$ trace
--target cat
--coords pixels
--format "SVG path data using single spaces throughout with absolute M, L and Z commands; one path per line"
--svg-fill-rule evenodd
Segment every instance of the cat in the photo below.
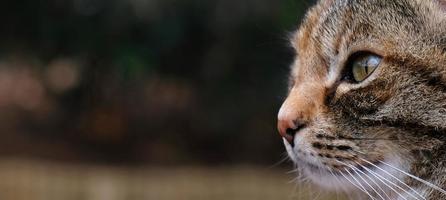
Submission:
M 308 11 L 299 29 L 291 36 L 291 43 L 295 50 L 296 57 L 291 68 L 288 95 L 278 113 L 278 128 L 289 156 L 293 160 L 302 176 L 324 189 L 342 191 L 351 195 L 359 195 L 358 199 L 426 199 L 431 200 L 446 199 L 446 0 L 321 0 Z

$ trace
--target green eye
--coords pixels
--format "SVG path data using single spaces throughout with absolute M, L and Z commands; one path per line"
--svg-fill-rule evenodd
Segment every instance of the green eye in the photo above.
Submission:
M 382 59 L 380 56 L 370 53 L 359 53 L 361 54 L 356 54 L 351 60 L 349 65 L 350 71 L 351 69 L 349 77 L 352 81 L 359 82 L 363 81 L 371 75 L 376 69 L 380 64 Z

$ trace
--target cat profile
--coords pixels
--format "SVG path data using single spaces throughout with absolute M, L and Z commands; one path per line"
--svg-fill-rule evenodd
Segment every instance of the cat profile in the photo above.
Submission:
M 361 199 L 426 199 L 431 200 L 446 199 L 446 1 L 442 0 L 322 0 L 310 9 L 299 29 L 290 39 L 296 53 L 296 58 L 291 68 L 289 93 L 278 114 L 278 128 L 290 158 L 295 162 L 300 173 L 317 185 L 328 190 L 340 190 L 361 195 Z

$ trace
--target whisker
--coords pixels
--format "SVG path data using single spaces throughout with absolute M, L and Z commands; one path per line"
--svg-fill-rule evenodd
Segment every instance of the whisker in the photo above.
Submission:
M 365 173 L 358 169 L 360 173 L 361 172 L 362 173 L 372 181 L 384 194 L 388 199 L 392 199 L 390 197 L 384 189 L 371 177 Z M 377 177 L 372 174 L 370 175 L 374 176 L 377 179 L 382 182 L 382 180 L 378 177 Z M 359 164 L 361 167 L 365 167 L 363 166 Z
M 328 168 L 328 170 L 333 177 L 335 177 L 336 181 L 340 186 L 342 183 L 338 177 L 338 176 L 334 174 L 332 169 L 330 168 Z M 340 199 L 339 198 L 338 193 L 339 193 L 338 188 L 335 188 L 336 192 L 336 200 Z
M 446 191 L 436 185 L 429 182 L 418 177 L 406 172 L 391 165 L 382 161 L 380 161 L 381 163 L 386 165 L 406 175 L 416 180 L 429 186 L 446 195 Z
M 358 170 L 353 169 L 356 174 L 357 174 L 360 179 L 364 181 L 364 183 L 370 187 L 381 199 L 385 200 L 381 195 L 381 193 L 380 195 L 378 191 L 377 193 L 377 191 L 373 186 L 368 183 L 369 182 L 365 180 L 357 171 Z
M 289 183 L 304 183 L 308 181 L 308 179 L 300 175 L 298 175 L 298 176 L 289 181 Z
M 353 175 L 353 174 L 348 171 L 350 170 L 345 170 L 359 185 L 363 190 L 362 191 L 368 195 L 372 200 L 376 200 L 375 199 L 365 188 L 361 183 L 361 182 L 356 179 Z M 344 165 L 346 165 L 342 162 L 338 161 L 339 162 Z
M 360 175 L 357 173 L 359 172 L 364 175 L 371 181 L 376 185 L 377 185 L 380 190 L 390 199 L 389 195 L 388 197 L 387 195 L 383 189 L 372 179 L 365 173 L 360 170 L 353 165 L 346 163 L 345 164 L 349 165 L 362 180 L 378 195 L 381 199 L 385 200 L 385 198 L 372 186 Z
M 382 171 L 386 174 L 395 179 L 404 186 L 408 188 L 417 195 L 423 199 L 425 199 L 425 197 L 419 193 L 414 189 L 402 181 L 398 178 L 393 175 L 380 167 L 365 159 L 361 158 L 360 159 L 378 169 Z M 418 199 L 418 198 L 414 196 L 410 193 L 406 192 L 408 191 L 402 190 L 409 194 L 413 197 Z M 361 164 L 357 162 L 355 162 L 359 165 L 363 167 L 366 167 Z M 363 154 L 365 154 L 364 153 L 357 151 L 356 152 Z M 392 182 L 389 183 L 393 184 Z M 399 186 L 396 187 L 400 188 Z
M 360 190 L 360 191 L 365 192 L 364 190 L 354 183 L 348 178 L 347 177 L 345 174 L 340 171 L 338 172 L 349 182 L 354 186 Z
M 408 188 L 413 192 L 423 199 L 426 199 L 414 189 L 402 181 L 398 178 L 393 175 L 380 167 L 374 164 L 369 161 L 366 160 L 362 158 L 360 159 L 363 160 L 363 161 L 368 163 L 369 164 L 382 171 L 391 177 L 395 179 L 404 186 Z M 411 195 L 412 196 L 415 198 L 416 198 L 415 196 Z M 403 170 L 399 170 L 397 171 L 401 171 Z M 407 193 L 410 194 L 412 193 Z M 389 167 L 391 167 L 390 165 Z
M 364 191 L 371 199 L 375 200 L 375 198 L 373 198 L 373 197 L 361 183 L 361 182 L 356 179 L 353 175 L 354 174 L 352 174 L 347 170 L 346 172 L 357 182 L 360 187 L 364 189 Z
M 402 194 L 392 187 L 385 182 L 387 182 L 396 187 L 400 189 L 405 192 L 408 192 L 406 191 L 394 183 L 377 173 L 365 166 L 358 163 L 358 165 L 359 165 L 365 169 L 371 174 L 377 178 L 379 180 L 386 186 L 389 188 L 399 196 L 405 200 L 408 200 Z M 415 197 L 415 199 L 419 199 L 417 198 Z
M 304 182 L 309 181 L 307 180 L 309 179 L 304 176 L 303 175 L 301 168 L 299 168 L 296 164 L 295 169 L 289 171 L 285 174 L 290 174 L 295 173 L 296 175 L 297 176 L 288 182 L 290 183 L 306 183 Z
M 283 153 L 282 156 L 283 158 L 279 160 L 279 161 L 272 165 L 267 168 L 271 169 L 277 167 L 285 162 L 290 160 L 289 156 L 288 156 L 287 152 Z
M 297 167 L 296 169 L 290 170 L 287 172 L 285 173 L 287 174 L 298 173 L 299 171 L 299 170 Z

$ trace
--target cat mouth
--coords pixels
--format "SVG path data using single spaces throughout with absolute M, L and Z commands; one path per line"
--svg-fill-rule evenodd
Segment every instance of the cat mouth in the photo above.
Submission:
M 351 158 L 344 157 L 338 156 L 332 156 L 325 154 L 320 156 L 324 158 L 324 162 L 320 159 L 307 159 L 299 155 L 304 154 L 302 150 L 297 150 L 295 145 L 293 145 L 284 139 L 284 143 L 289 156 L 297 165 L 302 167 L 307 168 L 312 172 L 316 173 L 327 172 L 332 173 L 339 176 L 341 172 L 346 172 L 346 173 L 355 171 L 366 172 L 370 170 L 375 170 L 375 168 L 379 166 L 382 161 L 378 159 L 368 160 L 365 158 L 363 158 L 359 155 L 352 155 Z M 312 155 L 318 153 L 305 153 Z

